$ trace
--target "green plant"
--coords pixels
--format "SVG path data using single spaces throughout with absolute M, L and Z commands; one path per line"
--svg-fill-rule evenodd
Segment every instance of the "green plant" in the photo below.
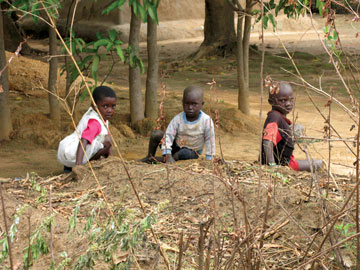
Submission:
M 36 198 L 36 203 L 42 203 L 47 201 L 47 190 L 43 186 L 38 183 L 37 182 L 38 175 L 36 173 L 32 172 L 30 176 L 30 181 L 32 189 L 40 193 L 39 197 Z
M 20 218 L 28 206 L 26 204 L 21 207 L 17 209 L 13 217 L 14 221 L 9 230 L 9 234 L 10 240 L 11 243 L 15 241 L 16 235 L 18 231 L 18 226 L 20 222 Z M 7 232 L 5 232 L 0 240 L 1 253 L 0 254 L 0 263 L 3 263 L 5 259 L 6 260 L 9 255 L 9 244 L 7 240 Z
M 130 266 L 133 256 L 129 256 L 146 240 L 146 231 L 151 228 L 152 224 L 156 221 L 154 215 L 151 214 L 140 220 L 132 224 L 128 218 L 129 213 L 126 209 L 118 212 L 115 216 L 116 220 L 109 218 L 103 223 L 95 224 L 95 214 L 94 208 L 82 232 L 89 241 L 88 248 L 85 253 L 80 256 L 74 266 L 74 270 L 87 269 L 94 269 L 97 260 L 101 260 L 110 265 L 110 269 L 130 269 Z M 121 259 L 116 258 L 117 250 L 125 254 L 125 258 Z
M 53 215 L 46 217 L 36 229 L 31 233 L 29 241 L 29 245 L 24 248 L 23 253 L 24 253 L 23 258 L 24 265 L 26 269 L 29 269 L 37 259 L 38 259 L 39 255 L 46 254 L 48 254 L 49 250 L 48 242 L 44 234 L 44 233 L 49 232 L 51 227 L 54 223 L 54 215 Z
M 350 229 L 356 225 L 352 223 L 348 223 L 344 224 L 343 220 L 341 223 L 337 224 L 334 225 L 335 230 L 339 232 L 341 235 L 343 239 L 344 239 L 351 236 L 355 234 L 355 232 Z M 353 238 L 353 239 L 345 243 L 344 245 L 348 251 L 349 251 L 355 254 L 356 252 L 356 238 Z
M 285 184 L 289 184 L 290 180 L 290 179 L 283 174 L 279 172 L 273 172 L 272 175 L 272 177 L 281 179 L 284 185 Z

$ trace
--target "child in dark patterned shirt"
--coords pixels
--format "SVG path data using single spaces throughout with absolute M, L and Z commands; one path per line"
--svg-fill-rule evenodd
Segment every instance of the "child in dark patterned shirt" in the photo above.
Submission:
M 262 164 L 288 166 L 297 171 L 311 171 L 311 164 L 315 170 L 322 166 L 322 160 L 295 160 L 293 155 L 294 143 L 292 136 L 291 121 L 285 117 L 293 109 L 294 103 L 293 90 L 289 83 L 284 82 L 280 82 L 276 91 L 270 92 L 268 101 L 272 106 L 272 110 L 268 114 L 264 127 L 262 143 Z

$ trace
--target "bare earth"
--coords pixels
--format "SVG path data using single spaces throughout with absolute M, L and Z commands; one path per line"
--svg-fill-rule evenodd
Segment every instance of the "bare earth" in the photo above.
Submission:
M 214 223 L 209 234 L 221 239 L 212 246 L 222 251 L 223 263 L 235 253 L 235 262 L 241 266 L 238 254 L 248 254 L 247 240 L 257 250 L 263 226 L 266 230 L 262 251 L 262 259 L 269 269 L 310 269 L 312 256 L 318 254 L 320 244 L 325 234 L 323 230 L 328 223 L 324 215 L 324 202 L 326 201 L 326 216 L 339 218 L 337 224 L 354 224 L 354 205 L 348 205 L 348 211 L 338 215 L 345 199 L 355 187 L 355 179 L 342 175 L 352 173 L 355 149 L 352 142 L 356 132 L 350 116 L 334 101 L 331 106 L 330 122 L 343 139 L 347 139 L 350 150 L 341 141 L 333 141 L 330 154 L 328 142 L 313 142 L 305 145 L 307 152 L 314 158 L 330 159 L 333 173 L 341 173 L 331 179 L 322 170 L 316 176 L 316 184 L 310 173 L 293 171 L 286 167 L 271 169 L 260 168 L 256 162 L 259 150 L 260 132 L 266 113 L 270 108 L 267 102 L 267 93 L 260 94 L 260 52 L 252 52 L 250 56 L 250 94 L 251 116 L 246 116 L 237 110 L 236 74 L 235 57 L 210 57 L 191 62 L 184 58 L 199 47 L 202 38 L 193 36 L 186 39 L 159 41 L 161 81 L 166 84 L 165 115 L 166 121 L 181 110 L 181 91 L 189 84 L 199 84 L 205 89 L 206 103 L 203 110 L 213 114 L 216 109 L 220 111 L 219 126 L 216 131 L 218 156 L 222 152 L 228 163 L 199 160 L 179 162 L 173 165 L 151 165 L 133 161 L 145 156 L 147 148 L 147 137 L 142 135 L 151 131 L 145 121 L 138 132 L 129 127 L 129 107 L 127 66 L 118 65 L 108 80 L 118 95 L 117 111 L 111 122 L 111 130 L 127 163 L 113 157 L 92 163 L 97 179 L 85 165 L 76 175 L 62 174 L 62 167 L 56 159 L 56 149 L 59 141 L 73 130 L 69 117 L 63 112 L 61 127 L 57 128 L 48 117 L 47 93 L 40 88 L 46 84 L 47 68 L 43 55 L 34 56 L 35 60 L 23 57 L 14 60 L 10 67 L 11 92 L 10 99 L 14 129 L 13 140 L 0 144 L 0 175 L 8 224 L 14 224 L 14 214 L 24 207 L 12 247 L 15 269 L 23 266 L 23 250 L 29 240 L 29 232 L 35 230 L 52 212 L 55 218 L 51 234 L 44 230 L 42 235 L 46 241 L 52 237 L 53 248 L 47 255 L 41 255 L 31 269 L 48 269 L 53 255 L 56 266 L 64 259 L 59 255 L 65 251 L 73 266 L 87 250 L 98 251 L 102 245 L 89 245 L 90 237 L 69 230 L 69 221 L 78 205 L 77 228 L 80 232 L 89 221 L 90 214 L 95 212 L 95 220 L 91 227 L 100 229 L 92 236 L 98 237 L 111 222 L 106 223 L 111 208 L 121 224 L 130 223 L 130 234 L 143 215 L 154 214 L 157 222 L 151 227 L 172 266 L 178 262 L 180 234 L 186 240 L 188 248 L 183 257 L 183 269 L 198 269 L 197 261 L 199 241 L 199 227 L 214 217 Z M 308 24 L 279 21 L 280 38 L 293 54 L 296 64 L 306 80 L 328 92 L 332 87 L 335 97 L 347 107 L 351 108 L 344 88 L 322 52 L 314 30 L 308 30 Z M 306 126 L 306 136 L 319 139 L 323 138 L 325 121 L 316 108 L 327 118 L 329 114 L 328 98 L 310 91 L 315 106 L 310 101 L 303 86 L 296 86 L 296 106 L 289 118 Z M 94 269 L 109 269 L 108 261 L 122 262 L 130 257 L 137 260 L 141 269 L 166 269 L 164 261 L 159 254 L 156 242 L 150 231 L 130 253 L 117 249 L 111 253 L 111 260 L 104 262 L 100 256 L 94 260 Z M 300 83 L 286 71 L 295 72 L 271 29 L 265 34 L 267 50 L 264 73 L 276 78 Z M 352 60 L 357 58 L 358 49 L 351 18 L 340 17 L 338 27 L 345 48 L 354 53 Z M 331 251 L 318 257 L 317 269 L 338 269 L 339 265 Z M 346 264 L 350 269 L 355 261 L 354 250 L 341 245 L 341 253 Z M 78 105 L 78 117 L 88 108 L 89 100 Z M 45 50 L 46 41 L 31 41 L 32 46 Z M 355 225 L 345 235 L 338 233 L 338 242 L 355 232 Z M 4 238 L 3 212 L 0 211 L 0 237 Z M 300 144 L 295 151 L 296 158 L 307 158 L 300 149 Z M 214 78 L 218 87 L 210 91 L 208 83 Z M 255 26 L 252 43 L 260 45 Z M 322 27 L 323 19 L 316 19 L 317 29 Z M 65 80 L 62 76 L 59 80 L 60 93 Z M 99 75 L 107 73 L 105 63 Z M 209 248 L 212 237 L 208 237 L 205 244 Z M 141 56 L 145 56 L 145 47 L 142 43 Z M 326 240 L 323 251 L 331 246 Z M 9 267 L 7 259 L 0 267 Z M 339 139 L 333 132 L 332 139 Z
M 40 62 L 36 69 L 30 59 L 24 62 L 21 58 L 16 60 L 10 70 L 10 74 L 14 75 L 10 97 L 15 131 L 14 140 L 0 144 L 0 177 L 24 177 L 27 172 L 35 171 L 42 175 L 59 174 L 62 168 L 56 159 L 56 150 L 58 141 L 71 131 L 71 127 L 66 127 L 59 133 L 54 133 L 46 118 L 47 108 L 46 92 L 38 88 L 46 84 L 47 65 Z M 159 41 L 160 53 L 160 68 L 163 73 L 161 80 L 166 84 L 168 93 L 175 98 L 180 98 L 182 89 L 193 83 L 201 85 L 205 89 L 210 88 L 205 84 L 213 78 L 218 82 L 217 100 L 235 108 L 237 104 L 235 65 L 233 56 L 223 61 L 221 65 L 211 58 L 195 63 L 190 63 L 184 59 L 198 48 L 202 41 L 201 30 L 202 21 L 190 21 L 186 29 L 193 24 L 193 32 L 189 34 L 190 38 L 171 40 Z M 297 22 L 279 18 L 278 23 L 278 33 L 269 28 L 265 33 L 266 51 L 272 53 L 285 53 L 280 39 L 289 51 L 300 51 L 316 55 L 325 52 L 318 38 L 323 36 L 321 30 L 325 20 L 317 17 L 314 23 L 315 31 L 308 18 L 302 18 Z M 252 130 L 241 128 L 232 132 L 221 129 L 217 134 L 221 142 L 223 154 L 226 159 L 252 161 L 257 160 L 259 148 L 259 112 L 261 96 L 258 71 L 253 71 L 250 86 L 251 119 L 246 120 L 252 126 Z M 323 138 L 324 120 L 311 103 L 302 88 L 295 88 L 297 97 L 296 107 L 294 111 L 297 121 L 306 127 L 307 136 Z M 146 154 L 147 138 L 131 131 L 129 136 L 118 126 L 121 136 L 119 148 L 126 159 L 138 159 Z M 343 46 L 347 51 L 355 56 L 358 51 L 359 40 L 355 36 L 359 26 L 352 22 L 352 17 L 338 16 L 337 25 Z M 108 81 L 114 86 L 121 98 L 119 102 L 120 120 L 128 124 L 128 117 L 121 108 L 128 108 L 127 87 L 127 67 L 119 65 L 110 76 Z M 352 171 L 349 167 L 355 159 L 343 142 L 334 142 L 331 155 L 333 172 L 346 174 Z M 331 122 L 344 138 L 354 138 L 355 130 L 349 131 L 353 123 L 339 106 L 333 105 L 332 109 Z M 311 143 L 307 148 L 312 157 L 328 160 L 328 144 L 323 142 Z M 327 116 L 328 108 L 323 106 L 329 98 L 312 93 L 319 109 Z M 255 24 L 250 42 L 260 47 L 259 28 Z M 296 80 L 278 68 L 275 77 L 290 80 Z M 36 48 L 46 50 L 46 41 L 34 41 L 29 43 Z M 334 95 L 349 107 L 343 90 L 338 93 L 335 88 Z M 318 87 L 321 74 L 313 74 L 309 77 Z M 264 94 L 262 120 L 269 108 Z M 295 154 L 297 158 L 305 158 L 305 154 L 297 147 Z M 179 103 L 177 109 L 169 108 L 169 115 L 174 114 L 181 109 Z M 86 101 L 78 107 L 84 111 L 88 105 Z M 142 44 L 141 55 L 146 56 L 145 44 Z M 59 88 L 63 88 L 64 78 L 59 79 Z M 336 80 L 336 74 L 332 71 L 328 76 Z M 215 96 L 206 89 L 207 97 Z M 45 60 L 41 55 L 36 59 Z M 255 64 L 250 61 L 250 69 Z M 259 68 L 257 63 L 254 68 Z M 173 23 L 169 27 L 177 25 Z M 350 148 L 354 149 L 350 142 Z

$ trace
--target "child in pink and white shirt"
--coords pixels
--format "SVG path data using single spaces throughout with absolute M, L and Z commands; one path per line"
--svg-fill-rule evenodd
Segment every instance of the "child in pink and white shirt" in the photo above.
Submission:
M 60 142 L 57 155 L 58 159 L 64 166 L 64 172 L 70 172 L 73 166 L 85 164 L 89 160 L 96 160 L 103 156 L 106 157 L 112 154 L 112 142 L 108 134 L 108 120 L 113 116 L 116 105 L 116 94 L 111 88 L 104 86 L 95 88 L 92 95 L 98 109 L 104 121 L 100 120 L 102 119 L 92 105 L 81 119 L 75 131 Z

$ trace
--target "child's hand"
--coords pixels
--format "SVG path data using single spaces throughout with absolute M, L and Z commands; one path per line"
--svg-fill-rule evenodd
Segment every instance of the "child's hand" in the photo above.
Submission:
M 175 161 L 172 155 L 171 154 L 167 154 L 166 157 L 166 163 L 175 163 Z
M 74 179 L 77 180 L 82 180 L 87 171 L 87 167 L 84 165 L 76 165 L 76 166 L 72 168 L 72 174 Z
M 111 147 L 112 145 L 112 141 L 110 136 L 108 135 L 106 135 L 104 141 L 103 145 L 105 146 L 103 147 Z

